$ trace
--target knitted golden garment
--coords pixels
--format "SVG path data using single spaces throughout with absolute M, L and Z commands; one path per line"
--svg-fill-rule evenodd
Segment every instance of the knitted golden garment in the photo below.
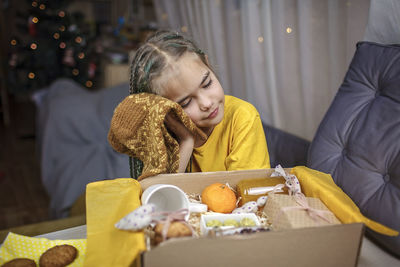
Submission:
M 180 105 L 172 101 L 158 95 L 147 93 L 140 93 L 127 96 L 116 108 L 112 117 L 110 129 L 108 135 L 108 140 L 112 147 L 118 152 L 126 154 L 132 157 L 140 159 L 143 163 L 143 170 L 139 180 L 151 176 L 162 173 L 177 173 L 179 166 L 179 144 L 168 131 L 164 123 L 165 116 L 171 111 L 186 128 L 198 138 L 205 140 L 207 137 L 192 121 L 185 113 Z

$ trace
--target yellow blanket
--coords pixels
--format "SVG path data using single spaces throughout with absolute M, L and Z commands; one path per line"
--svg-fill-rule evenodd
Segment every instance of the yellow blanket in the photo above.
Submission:
M 342 223 L 350 223 L 361 222 L 371 229 L 379 233 L 391 236 L 397 236 L 398 232 L 379 223 L 369 219 L 362 214 L 359 209 L 349 196 L 342 191 L 334 182 L 331 175 L 321 172 L 303 166 L 293 167 L 291 173 L 297 176 L 300 183 L 302 191 L 307 197 L 312 197 L 319 198 L 336 216 Z
M 87 219 L 87 245 L 86 256 L 84 266 L 130 266 L 141 251 L 146 249 L 143 232 L 131 232 L 117 229 L 114 225 L 122 218 L 133 210 L 140 206 L 141 185 L 135 180 L 130 178 L 118 178 L 120 179 L 101 181 L 88 184 L 86 191 Z

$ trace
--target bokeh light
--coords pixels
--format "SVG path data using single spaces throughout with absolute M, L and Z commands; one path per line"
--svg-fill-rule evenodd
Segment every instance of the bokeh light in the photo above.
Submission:
M 35 74 L 33 72 L 29 72 L 28 77 L 30 79 L 34 79 L 35 78 Z
M 93 82 L 89 80 L 87 81 L 86 81 L 85 85 L 87 85 L 85 86 L 89 88 L 93 86 Z

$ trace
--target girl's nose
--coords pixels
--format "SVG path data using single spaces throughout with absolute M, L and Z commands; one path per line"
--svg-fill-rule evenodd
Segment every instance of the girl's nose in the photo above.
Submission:
M 203 96 L 199 98 L 199 104 L 200 110 L 205 111 L 209 110 L 212 106 L 212 101 L 209 97 L 205 96 Z

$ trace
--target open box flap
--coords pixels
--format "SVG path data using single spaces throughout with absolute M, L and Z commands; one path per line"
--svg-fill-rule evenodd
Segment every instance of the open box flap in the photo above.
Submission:
M 163 184 L 161 183 L 172 184 L 178 186 L 184 191 L 188 193 L 195 193 L 200 194 L 201 192 L 207 185 L 218 182 L 223 183 L 223 184 L 228 183 L 231 185 L 236 185 L 240 181 L 244 179 L 269 177 L 274 170 L 272 169 L 259 169 L 255 170 L 248 170 L 230 171 L 208 172 L 185 173 L 167 174 L 162 174 L 144 179 L 140 181 L 141 186 L 143 191 L 148 187 L 154 184 Z M 290 171 L 290 169 L 286 169 L 284 170 Z

